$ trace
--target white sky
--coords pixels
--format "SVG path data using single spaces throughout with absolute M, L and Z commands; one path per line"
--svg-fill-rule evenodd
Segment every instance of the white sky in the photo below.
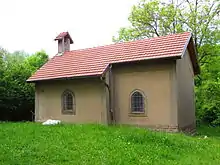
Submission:
M 17 50 L 23 50 L 29 53 L 33 53 L 42 49 L 44 49 L 51 57 L 57 53 L 57 44 L 53 39 L 61 32 L 68 30 L 74 42 L 70 49 L 75 49 L 91 47 L 101 45 L 110 44 L 112 41 L 112 36 L 116 34 L 120 27 L 129 26 L 128 17 L 132 6 L 138 2 L 138 0 L 0 0 L 0 46 L 1 46 L 11 52 Z

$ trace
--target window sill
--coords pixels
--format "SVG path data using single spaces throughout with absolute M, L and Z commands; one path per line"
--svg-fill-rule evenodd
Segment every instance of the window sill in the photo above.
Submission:
M 147 117 L 147 114 L 143 113 L 129 113 L 129 117 Z
M 62 115 L 74 115 L 76 114 L 72 111 L 62 111 Z

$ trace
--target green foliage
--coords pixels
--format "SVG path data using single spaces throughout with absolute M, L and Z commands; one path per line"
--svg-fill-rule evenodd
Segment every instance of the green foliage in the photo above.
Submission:
M 40 67 L 45 63 L 47 62 L 48 58 L 48 56 L 45 51 L 42 50 L 42 51 L 37 52 L 31 56 L 30 55 L 27 59 L 27 62 L 29 65 L 31 67 L 35 70 Z
M 0 65 L 2 65 L 0 70 L 1 74 L 0 79 L 0 120 L 11 120 L 15 121 L 22 120 L 32 120 L 32 113 L 34 110 L 34 88 L 33 84 L 28 84 L 26 81 L 34 72 L 48 60 L 48 57 L 44 51 L 38 52 L 30 56 L 22 51 L 17 51 L 13 53 L 9 53 L 2 49 L 0 54 L 2 58 L 1 57 Z
M 219 156 L 220 158 L 219 145 L 220 141 L 219 137 L 215 137 L 217 132 L 212 136 L 212 129 L 210 132 L 208 127 L 199 129 L 202 131 L 199 136 L 192 137 L 181 134 L 170 134 L 166 133 L 149 131 L 145 129 L 123 126 L 84 125 L 76 125 L 64 124 L 53 126 L 45 126 L 34 123 L 1 123 L 0 126 L 0 152 L 0 164 L 5 165 L 22 165 L 26 164 L 33 165 L 39 164 L 50 165 L 65 165 L 76 164 L 97 165 L 101 164 L 114 165 L 143 164 L 158 165 L 216 165 L 220 163 Z M 204 139 L 205 134 L 203 134 L 204 130 L 209 133 L 208 138 Z M 220 128 L 216 128 L 214 129 L 220 132 Z
M 138 39 L 171 34 L 184 31 L 188 31 L 192 32 L 196 46 L 200 47 L 204 43 L 212 41 L 217 39 L 212 37 L 214 33 L 219 34 L 219 21 L 217 18 L 219 13 L 220 7 L 219 3 L 215 0 L 200 0 L 202 1 L 194 0 L 182 0 L 184 1 L 173 0 L 169 2 L 165 1 L 151 0 L 141 0 L 138 4 L 133 6 L 131 13 L 130 12 L 129 20 L 131 24 L 131 27 L 125 28 L 121 28 L 116 36 L 112 37 L 114 42 L 118 42 Z
M 202 72 L 200 76 L 196 78 L 196 103 L 197 111 L 196 111 L 198 119 L 206 123 L 209 123 L 215 125 L 220 125 L 220 45 L 205 45 L 200 48 L 201 53 L 206 54 L 201 60 L 203 64 L 201 67 Z

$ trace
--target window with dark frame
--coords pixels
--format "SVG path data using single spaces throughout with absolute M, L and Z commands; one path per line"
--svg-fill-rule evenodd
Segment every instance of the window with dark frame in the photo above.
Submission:
M 142 93 L 138 91 L 136 91 L 132 93 L 131 98 L 131 113 L 144 113 L 145 109 L 144 101 L 144 97 Z
M 62 112 L 65 114 L 75 114 L 75 98 L 73 92 L 72 92 L 68 90 L 67 90 L 63 92 L 62 97 Z

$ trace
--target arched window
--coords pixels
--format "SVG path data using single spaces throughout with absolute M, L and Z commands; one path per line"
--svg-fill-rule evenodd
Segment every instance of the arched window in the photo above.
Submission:
M 131 113 L 144 113 L 145 111 L 145 99 L 143 93 L 143 92 L 137 90 L 133 92 L 132 92 L 130 100 L 131 106 Z
M 73 93 L 74 92 L 69 91 L 71 90 L 67 90 L 63 92 L 62 97 L 62 113 L 67 114 L 75 114 L 75 97 Z

